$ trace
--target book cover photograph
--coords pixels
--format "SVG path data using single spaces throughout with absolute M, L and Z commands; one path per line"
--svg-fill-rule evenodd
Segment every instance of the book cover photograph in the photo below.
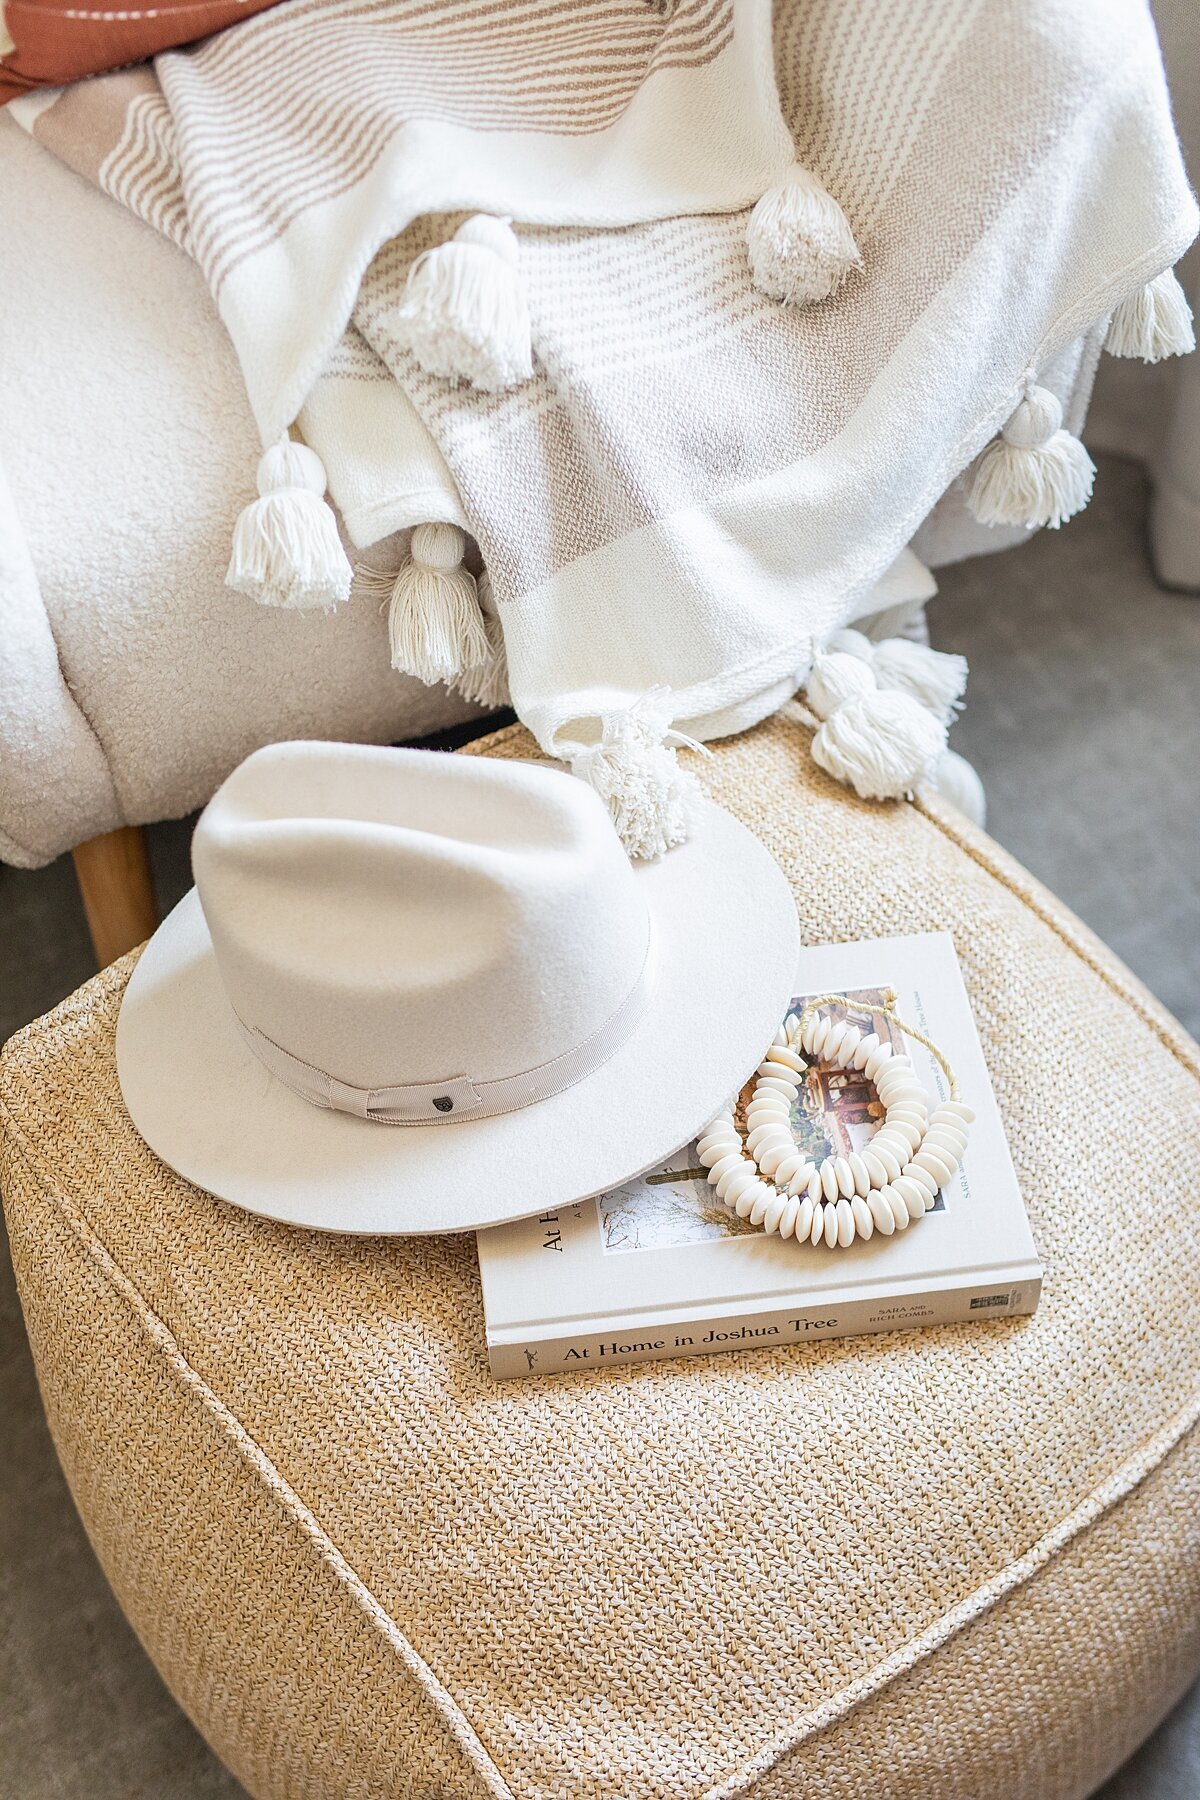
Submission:
M 607 1254 L 653 1250 L 728 1237 L 756 1235 L 758 1229 L 725 1208 L 708 1183 L 708 1171 L 695 1160 L 693 1143 L 656 1170 L 595 1199 L 603 1251 Z M 808 1072 L 790 1116 L 798 1150 L 814 1162 L 864 1149 L 882 1119 L 884 1109 L 862 1072 L 814 1068 Z M 831 1017 L 849 1019 L 865 1033 L 873 1032 L 897 1051 L 906 1048 L 903 1036 L 883 1009 L 888 991 L 879 987 L 847 991 L 851 1005 L 827 1008 Z M 748 1081 L 739 1095 L 734 1117 L 743 1132 L 754 1082 Z M 789 1009 L 798 1014 L 809 996 L 796 994 Z M 944 1205 L 940 1193 L 934 1207 Z
M 1041 1270 L 950 935 L 933 933 L 802 950 L 790 1012 L 799 1015 L 809 999 L 835 991 L 845 999 L 821 1009 L 911 1056 L 933 1104 L 948 1096 L 947 1078 L 935 1057 L 903 1033 L 893 1014 L 937 1042 L 950 1056 L 976 1117 L 967 1154 L 923 1218 L 908 1230 L 839 1249 L 769 1236 L 718 1198 L 693 1140 L 656 1168 L 609 1192 L 556 1211 L 477 1234 L 490 1361 L 497 1377 L 538 1375 L 585 1367 L 1031 1312 L 1040 1294 Z M 886 1111 L 866 1071 L 813 1063 L 799 1081 L 788 1119 L 798 1154 L 814 1164 L 866 1150 Z M 735 1125 L 744 1133 L 754 1074 L 731 1102 Z

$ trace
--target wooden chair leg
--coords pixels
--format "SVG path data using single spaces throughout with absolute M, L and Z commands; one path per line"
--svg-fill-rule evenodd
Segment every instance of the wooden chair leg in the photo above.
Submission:
M 99 967 L 103 967 L 151 935 L 158 923 L 146 835 L 141 827 L 125 826 L 81 843 L 72 854 L 85 912 Z

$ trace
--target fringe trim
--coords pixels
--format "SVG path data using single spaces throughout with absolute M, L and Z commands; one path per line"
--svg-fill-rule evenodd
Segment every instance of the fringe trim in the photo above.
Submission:
M 773 299 L 802 305 L 831 297 L 849 273 L 862 267 L 861 256 L 843 210 L 817 179 L 799 165 L 794 165 L 785 180 L 764 193 L 754 208 L 747 224 L 747 247 L 753 278 L 759 289 Z
M 1090 500 L 1096 469 L 1081 441 L 1062 429 L 1062 405 L 1051 391 L 1032 384 L 996 439 L 980 455 L 968 490 L 967 505 L 980 524 L 1056 528 L 1082 509 Z
M 327 486 L 324 466 L 314 450 L 285 436 L 261 457 L 256 476 L 259 498 L 243 509 L 235 524 L 225 585 L 264 605 L 295 610 L 330 610 L 349 598 L 353 577 L 333 513 L 323 497 Z
M 703 747 L 670 727 L 670 690 L 656 687 L 626 709 L 601 715 L 599 739 L 590 745 L 570 744 L 563 747 L 573 773 L 587 782 L 607 805 L 618 835 L 631 858 L 653 860 L 687 840 L 694 824 L 700 793 L 694 774 L 680 767 L 675 750 L 681 746 L 707 754 Z
M 491 650 L 478 600 L 476 580 L 464 566 L 465 535 L 456 525 L 435 522 L 413 528 L 409 552 L 394 573 L 363 567 L 360 572 L 364 589 L 380 593 L 387 612 L 392 667 L 427 684 L 457 683 L 467 669 L 489 662 Z
M 1173 270 L 1168 269 L 1120 303 L 1110 321 L 1103 346 L 1113 356 L 1139 359 L 1154 364 L 1169 357 L 1188 354 L 1196 348 L 1192 314 L 1187 298 Z
M 399 336 L 424 371 L 490 392 L 508 389 L 532 375 L 531 329 L 526 297 L 519 270 L 519 246 L 509 222 L 480 214 L 464 222 L 451 241 L 419 256 L 409 271 L 404 300 L 397 314 Z
M 926 706 L 912 690 L 886 678 L 889 664 L 901 674 L 912 673 L 892 647 L 904 641 L 891 639 L 875 646 L 855 631 L 836 633 L 839 646 L 817 655 L 805 684 L 805 699 L 820 722 L 810 749 L 816 763 L 864 799 L 881 800 L 911 796 L 922 782 L 929 781 L 947 749 L 945 717 Z M 956 701 L 966 674 L 962 659 L 944 659 L 962 664 L 962 680 L 949 681 L 939 669 L 935 692 L 944 705 L 952 686 Z M 939 655 L 920 646 L 906 645 L 924 659 Z M 881 659 L 883 673 L 876 675 L 875 660 L 881 651 L 890 652 Z
M 490 578 L 485 568 L 477 580 L 478 599 L 489 649 L 488 659 L 464 669 L 456 684 L 458 690 L 465 698 L 490 710 L 495 710 L 511 704 L 506 650 L 501 622 L 492 595 Z

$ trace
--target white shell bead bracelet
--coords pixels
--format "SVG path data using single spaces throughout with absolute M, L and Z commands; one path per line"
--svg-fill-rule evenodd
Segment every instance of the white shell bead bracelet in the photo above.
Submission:
M 890 993 L 879 1010 L 906 1036 L 925 1045 L 946 1073 L 951 1097 L 932 1108 L 910 1057 L 849 1021 L 821 1013 L 822 1006 L 852 1006 L 846 996 L 830 994 L 808 1001 L 801 1016 L 790 1015 L 760 1064 L 747 1112 L 744 1141 L 730 1109 L 717 1116 L 698 1139 L 698 1154 L 717 1195 L 730 1210 L 767 1233 L 842 1249 L 879 1231 L 888 1237 L 924 1216 L 961 1163 L 974 1113 L 961 1099 L 957 1080 L 945 1057 L 929 1039 L 897 1017 Z M 818 1065 L 861 1072 L 874 1087 L 884 1110 L 882 1122 L 863 1150 L 812 1161 L 799 1150 L 791 1127 L 791 1110 L 808 1069 Z

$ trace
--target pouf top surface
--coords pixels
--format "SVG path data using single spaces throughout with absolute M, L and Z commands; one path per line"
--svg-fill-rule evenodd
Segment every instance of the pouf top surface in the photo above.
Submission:
M 129 1308 L 129 1332 L 148 1336 L 198 1408 L 207 1408 L 373 1620 L 461 1746 L 481 1791 L 533 1800 L 611 1796 L 706 1800 L 752 1790 L 784 1753 L 919 1660 L 1037 1570 L 1152 1469 L 1194 1418 L 1200 1385 L 1200 1212 L 1190 1203 L 1200 1098 L 1193 1047 L 1092 938 L 985 840 L 945 813 L 858 804 L 808 765 L 802 728 L 788 713 L 719 749 L 703 775 L 714 796 L 760 834 L 793 882 L 807 942 L 930 930 L 953 932 L 1047 1277 L 1036 1316 L 498 1384 L 488 1374 L 473 1239 L 338 1239 L 259 1221 L 186 1185 L 146 1151 L 121 1107 L 112 1032 L 129 963 L 116 965 L 8 1046 L 3 1065 L 6 1179 L 32 1174 Z M 489 742 L 491 754 L 528 755 L 530 741 L 516 731 Z

